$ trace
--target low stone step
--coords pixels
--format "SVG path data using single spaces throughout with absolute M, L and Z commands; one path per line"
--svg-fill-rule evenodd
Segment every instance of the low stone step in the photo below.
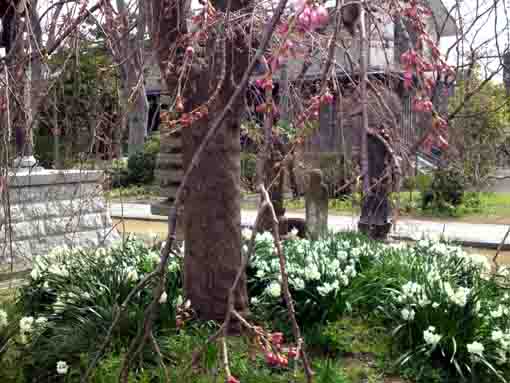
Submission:
M 158 157 L 157 162 L 156 168 L 160 170 L 172 169 L 177 168 L 182 168 L 183 156 L 181 153 L 160 153 Z
M 175 184 L 171 185 L 167 185 L 163 186 L 162 187 L 160 190 L 160 196 L 168 198 L 172 198 L 176 196 L 178 188 L 179 188 L 179 184 Z
M 179 183 L 182 181 L 184 174 L 183 169 L 165 170 L 156 169 L 155 172 L 155 176 L 157 180 L 158 180 L 161 187 L 165 187 L 172 184 Z

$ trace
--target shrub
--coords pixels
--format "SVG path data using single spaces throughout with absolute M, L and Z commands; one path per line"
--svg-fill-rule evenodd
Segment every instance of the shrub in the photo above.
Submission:
M 154 171 L 156 163 L 156 159 L 155 155 L 148 153 L 142 152 L 138 152 L 128 157 L 127 170 L 128 184 L 147 184 L 151 183 L 154 179 Z
M 432 182 L 429 189 L 423 194 L 423 210 L 430 206 L 440 210 L 451 210 L 462 203 L 464 194 L 466 187 L 466 181 L 461 171 L 452 167 L 440 168 L 434 172 Z
M 416 190 L 423 191 L 430 189 L 432 182 L 432 178 L 430 174 L 419 173 L 419 175 L 406 177 L 403 182 L 402 190 L 412 191 Z
M 144 153 L 152 155 L 155 157 L 160 153 L 160 144 L 161 146 L 160 140 L 160 136 L 159 131 L 158 133 L 152 134 L 146 142 L 145 141 L 144 148 Z
M 133 154 L 129 156 L 127 161 L 121 160 L 115 160 L 113 164 L 110 172 L 112 188 L 127 187 L 132 185 L 151 184 L 154 180 L 154 173 L 156 165 L 157 156 L 160 150 L 160 135 L 153 135 L 144 143 L 144 150 Z
M 25 318 L 25 325 L 20 324 L 19 343 L 26 352 L 25 368 L 27 376 L 39 378 L 55 375 L 55 366 L 58 361 L 64 361 L 71 366 L 77 365 L 84 354 L 92 358 L 98 350 L 119 307 L 132 289 L 144 275 L 152 271 L 159 260 L 159 252 L 148 248 L 139 241 L 129 240 L 124 245 L 120 244 L 107 250 L 102 248 L 95 250 L 60 248 L 54 249 L 48 256 L 36 257 L 29 284 L 21 289 L 18 304 L 19 310 Z M 138 326 L 144 315 L 144 309 L 152 299 L 152 285 L 148 284 L 140 293 L 133 297 L 121 318 L 111 343 L 110 350 L 118 352 L 129 345 L 129 341 L 137 332 Z M 166 304 L 161 306 L 155 326 L 154 334 L 158 334 L 175 328 L 175 308 L 180 288 L 180 268 L 178 260 L 174 258 L 170 262 L 166 276 Z
M 127 160 L 123 159 L 114 159 L 112 163 L 111 169 L 107 170 L 109 174 L 111 181 L 111 187 L 116 188 L 125 187 L 129 185 L 127 165 Z
M 343 157 L 336 154 L 331 154 L 321 153 L 319 156 L 319 167 L 322 171 L 324 183 L 327 185 L 330 198 L 339 198 L 351 194 L 353 188 L 352 186 L 345 188 L 340 192 L 337 191 L 342 188 L 343 188 L 350 178 L 350 174 L 345 174 L 346 169 L 350 169 L 350 164 L 345 163 L 346 159 Z
M 256 154 L 250 153 L 241 153 L 241 180 L 243 185 L 247 190 L 251 191 L 255 191 L 256 187 Z

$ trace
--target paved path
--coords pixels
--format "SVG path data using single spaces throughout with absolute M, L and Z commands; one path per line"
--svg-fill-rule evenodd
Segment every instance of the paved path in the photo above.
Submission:
M 438 238 L 443 233 L 448 239 L 461 242 L 469 246 L 494 248 L 498 246 L 507 231 L 509 226 L 497 224 L 479 224 L 455 222 L 438 222 L 400 218 L 396 226 L 395 230 L 392 230 L 392 237 L 402 239 L 420 239 L 424 237 Z M 134 204 L 128 203 L 123 205 L 117 204 L 111 204 L 111 214 L 113 218 L 119 218 L 143 220 L 166 221 L 168 217 L 153 215 L 150 212 L 150 205 L 144 204 Z M 330 227 L 333 231 L 350 230 L 356 229 L 357 225 L 357 217 L 333 215 L 328 217 Z M 242 226 L 248 226 L 253 225 L 256 215 L 256 211 L 242 210 Z M 305 217 L 300 213 L 288 213 L 287 216 L 292 217 Z M 510 248 L 510 238 L 508 237 L 505 248 Z

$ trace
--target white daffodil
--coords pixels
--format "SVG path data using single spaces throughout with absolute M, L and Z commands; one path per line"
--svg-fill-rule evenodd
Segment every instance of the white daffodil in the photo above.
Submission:
M 409 309 L 405 308 L 401 311 L 401 315 L 402 317 L 405 321 L 410 321 L 414 320 L 415 315 L 415 311 L 413 309 Z
M 495 319 L 500 318 L 504 315 L 503 308 L 500 304 L 496 309 L 490 312 L 490 316 Z
M 33 279 L 31 280 L 37 281 L 40 277 L 41 274 L 38 267 L 37 266 L 33 268 L 30 274 L 30 277 Z
M 159 299 L 159 303 L 162 304 L 168 303 L 167 302 L 168 296 L 166 292 L 163 292 L 160 297 Z
M 34 318 L 31 316 L 27 316 L 29 317 L 24 317 L 19 321 L 20 332 L 25 333 L 31 333 L 33 330 Z
M 279 282 L 274 281 L 270 283 L 270 284 L 266 289 L 266 291 L 270 296 L 275 297 L 279 297 L 281 294 L 281 286 Z
M 54 302 L 52 306 L 54 311 L 58 314 L 63 312 L 65 308 L 65 304 L 61 299 L 60 297 L 57 297 L 56 301 Z
M 69 367 L 66 361 L 58 361 L 57 364 L 56 368 L 57 370 L 57 374 L 61 375 L 65 375 L 68 373 Z
M 485 349 L 483 345 L 479 342 L 475 341 L 475 342 L 468 344 L 467 345 L 467 351 L 471 354 L 478 356 L 482 356 Z
M 63 265 L 54 264 L 49 267 L 48 272 L 62 277 L 67 277 L 69 276 L 69 272 L 68 271 L 64 265 Z
M 8 315 L 6 311 L 4 310 L 0 310 L 0 329 L 4 328 L 8 326 Z
M 35 324 L 40 327 L 45 327 L 47 324 L 48 323 L 48 319 L 45 317 L 40 317 L 35 320 Z
M 252 236 L 252 230 L 248 228 L 244 228 L 241 233 L 243 238 L 246 240 L 250 240 Z
M 435 331 L 435 327 L 431 326 L 426 330 L 425 330 L 423 334 L 424 340 L 426 343 L 432 346 L 436 346 L 442 338 L 441 334 L 436 334 Z
M 496 342 L 500 341 L 504 337 L 504 333 L 500 330 L 494 330 L 496 331 L 492 331 L 491 335 L 491 339 Z
M 129 267 L 126 276 L 129 281 L 136 281 L 140 278 L 139 277 L 138 273 L 136 269 L 132 267 Z

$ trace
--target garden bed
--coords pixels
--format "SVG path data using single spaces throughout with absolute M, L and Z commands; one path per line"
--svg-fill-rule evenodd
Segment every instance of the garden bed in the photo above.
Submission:
M 296 314 L 312 357 L 317 382 L 447 382 L 467 380 L 482 381 L 503 381 L 510 376 L 510 316 L 509 273 L 505 267 L 492 274 L 486 257 L 466 253 L 459 247 L 432 241 L 420 241 L 415 244 L 381 245 L 352 233 L 333 234 L 316 242 L 294 238 L 284 240 L 284 249 L 288 264 L 289 282 L 296 308 Z M 0 300 L 0 306 L 6 313 L 0 315 L 0 356 L 3 367 L 0 371 L 0 382 L 78 382 L 105 337 L 118 303 L 123 301 L 133 286 L 157 265 L 159 245 L 150 248 L 142 242 L 130 240 L 126 245 L 94 251 L 83 249 L 56 249 L 47 257 L 38 258 L 28 284 L 18 289 L 11 300 Z M 231 370 L 240 382 L 305 382 L 301 372 L 294 376 L 294 360 L 289 352 L 294 345 L 281 293 L 278 262 L 275 257 L 273 238 L 266 233 L 257 235 L 254 255 L 248 268 L 251 320 L 279 338 L 281 356 L 268 358 L 268 352 L 253 347 L 253 338 L 229 338 Z M 215 323 L 198 321 L 183 301 L 181 282 L 181 256 L 172 257 L 168 267 L 166 288 L 155 323 L 154 334 L 172 381 L 196 383 L 223 381 L 218 346 L 214 343 L 207 347 L 198 364 L 191 368 L 191 355 L 217 327 Z M 144 309 L 151 299 L 152 292 L 150 284 L 129 305 L 109 347 L 90 381 L 97 382 L 116 382 L 127 347 L 135 334 Z M 160 382 L 164 374 L 157 356 L 148 348 L 134 370 L 130 382 Z M 242 236 L 247 239 L 251 233 L 245 228 Z

